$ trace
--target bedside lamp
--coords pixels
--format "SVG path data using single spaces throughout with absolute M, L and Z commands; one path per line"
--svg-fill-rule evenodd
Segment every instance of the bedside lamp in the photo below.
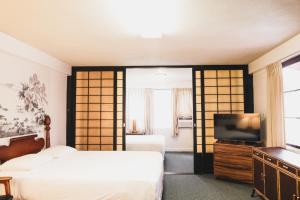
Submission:
M 137 133 L 136 122 L 136 120 L 133 120 L 133 124 L 132 133 Z

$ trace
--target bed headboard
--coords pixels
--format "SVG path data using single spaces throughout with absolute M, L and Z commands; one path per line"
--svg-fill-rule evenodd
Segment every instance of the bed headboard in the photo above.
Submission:
M 36 153 L 42 150 L 44 147 L 49 148 L 50 146 L 50 126 L 51 120 L 49 116 L 47 115 L 44 120 L 45 130 L 45 139 L 43 138 L 37 138 L 37 134 L 32 135 L 28 135 L 19 137 L 11 138 L 8 146 L 0 146 L 0 163 L 3 163 L 11 159 L 22 156 L 27 154 Z

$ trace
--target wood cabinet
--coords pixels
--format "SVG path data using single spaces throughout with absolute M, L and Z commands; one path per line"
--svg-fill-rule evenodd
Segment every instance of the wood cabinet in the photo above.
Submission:
M 253 148 L 253 160 L 254 172 L 253 174 L 255 191 L 263 198 L 269 200 L 300 200 L 300 155 L 282 148 L 276 147 L 270 148 Z
M 254 158 L 254 185 L 257 190 L 262 193 L 264 193 L 264 179 L 263 174 L 264 176 L 263 171 L 263 162 L 259 160 Z
M 300 180 L 298 180 L 298 199 L 296 200 L 300 200 Z M 298 172 L 300 176 L 300 172 L 298 170 Z
M 265 196 L 270 200 L 277 200 L 278 198 L 277 182 L 277 170 L 271 166 L 267 164 L 264 164 L 264 166 L 265 172 L 263 176 L 265 183 Z
M 228 179 L 240 182 L 253 184 L 253 173 L 252 152 L 253 146 L 247 145 L 236 144 L 222 143 L 218 142 L 214 144 L 214 176 L 218 178 Z
M 279 172 L 280 182 L 280 195 L 282 200 L 284 199 L 287 200 L 296 200 L 297 194 L 297 184 L 296 182 L 297 180 L 291 176 L 288 175 L 282 172 Z

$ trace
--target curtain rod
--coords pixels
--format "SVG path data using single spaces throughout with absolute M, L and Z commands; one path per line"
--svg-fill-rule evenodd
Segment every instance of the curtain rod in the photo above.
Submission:
M 299 55 L 300 55 L 300 50 L 295 52 L 294 53 L 279 60 L 277 62 L 279 61 L 284 62 L 290 59 Z

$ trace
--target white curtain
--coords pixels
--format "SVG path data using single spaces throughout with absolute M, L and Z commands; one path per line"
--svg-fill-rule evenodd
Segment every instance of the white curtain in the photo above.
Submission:
M 145 89 L 145 109 L 144 118 L 145 130 L 145 134 L 153 134 L 153 111 L 153 90 L 151 89 Z
M 267 66 L 267 123 L 266 146 L 269 147 L 273 147 L 277 146 L 281 147 L 285 147 L 285 139 L 284 116 L 284 105 L 283 86 L 282 69 L 282 65 L 280 62 L 276 62 Z
M 137 88 L 131 89 L 132 88 L 128 89 L 127 88 L 126 99 L 126 122 L 127 132 L 130 133 L 133 131 L 133 121 L 137 122 L 136 123 L 136 128 L 138 132 L 145 132 L 145 89 L 135 89 Z
M 192 89 L 190 88 L 177 88 L 172 90 L 172 96 L 173 116 L 173 136 L 177 136 L 179 134 L 178 123 L 178 118 L 191 118 L 192 116 L 193 111 L 192 98 Z
M 152 122 L 153 124 L 152 105 L 152 89 L 128 88 L 130 89 L 127 89 L 126 98 L 126 121 L 127 133 L 132 133 L 133 131 L 133 126 L 134 120 L 136 125 L 136 130 L 138 133 L 153 134 L 153 128 Z

